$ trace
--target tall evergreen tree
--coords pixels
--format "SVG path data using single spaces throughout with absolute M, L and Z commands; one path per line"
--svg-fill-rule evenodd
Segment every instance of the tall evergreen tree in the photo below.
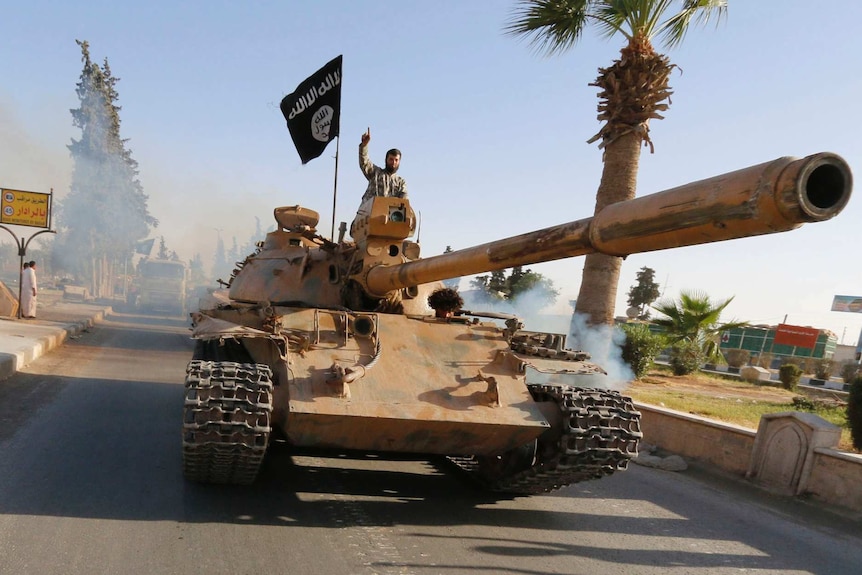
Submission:
M 164 238 L 164 236 L 160 236 L 160 240 L 159 245 L 157 257 L 160 259 L 169 259 L 169 254 Z
M 201 286 L 207 284 L 207 279 L 204 267 L 203 259 L 200 253 L 196 253 L 190 261 L 189 263 L 190 277 L 190 284 L 193 286 Z
M 659 286 L 655 281 L 655 272 L 652 268 L 646 267 L 642 267 L 636 276 L 637 280 L 637 284 L 631 287 L 628 293 L 628 305 L 634 307 L 638 307 L 638 318 L 644 320 L 649 319 L 650 315 L 648 306 L 658 299 L 661 294 Z
M 88 284 L 93 294 L 98 297 L 111 294 L 112 279 L 119 265 L 131 258 L 136 242 L 149 234 L 150 228 L 158 225 L 157 220 L 149 214 L 146 195 L 138 178 L 138 165 L 120 134 L 119 98 L 116 86 L 119 79 L 113 76 L 106 58 L 102 66 L 91 60 L 88 41 L 76 41 L 82 51 L 83 68 L 76 90 L 81 106 L 71 110 L 73 125 L 81 130 L 81 139 L 73 139 L 68 146 L 74 165 L 70 192 L 62 202 L 58 202 L 57 218 L 58 234 L 56 245 L 58 257 L 66 267 Z
M 220 233 L 218 233 L 216 247 L 214 255 L 213 268 L 213 275 L 216 280 L 220 282 L 227 282 L 230 277 L 230 269 L 224 243 Z

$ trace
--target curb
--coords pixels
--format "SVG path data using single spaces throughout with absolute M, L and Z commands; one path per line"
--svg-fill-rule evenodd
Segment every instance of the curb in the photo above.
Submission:
M 43 355 L 59 347 L 70 337 L 76 336 L 90 329 L 97 323 L 103 321 L 106 315 L 111 312 L 113 308 L 108 307 L 96 311 L 89 317 L 63 322 L 58 322 L 54 325 L 47 325 L 39 324 L 39 327 L 48 328 L 48 333 L 31 337 L 21 336 L 21 345 L 11 351 L 0 352 L 0 380 L 7 379 Z

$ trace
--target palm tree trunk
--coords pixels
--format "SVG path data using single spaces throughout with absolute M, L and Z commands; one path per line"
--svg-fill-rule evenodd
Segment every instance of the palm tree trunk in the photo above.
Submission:
M 575 313 L 585 315 L 587 325 L 613 324 L 614 311 L 622 258 L 595 253 L 586 256 L 579 293 L 575 307 Z M 608 205 L 635 198 L 640 150 L 642 139 L 636 134 L 631 132 L 617 138 L 605 148 L 603 173 L 597 193 L 595 212 L 597 214 Z

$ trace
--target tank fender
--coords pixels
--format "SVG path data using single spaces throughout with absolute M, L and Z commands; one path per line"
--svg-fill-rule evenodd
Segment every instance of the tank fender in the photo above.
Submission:
M 257 337 L 272 338 L 273 334 L 231 322 L 226 320 L 215 318 L 199 313 L 190 314 L 192 321 L 192 338 L 199 339 L 213 339 L 227 336 L 234 337 Z

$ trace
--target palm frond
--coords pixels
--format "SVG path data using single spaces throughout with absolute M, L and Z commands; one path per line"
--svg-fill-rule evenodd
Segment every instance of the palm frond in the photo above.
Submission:
M 593 3 L 589 0 L 521 0 L 513 11 L 513 17 L 504 25 L 503 32 L 508 35 L 525 37 L 532 48 L 538 52 L 550 55 L 564 52 L 575 45 L 581 36 L 587 22 L 589 7 Z
M 664 45 L 670 48 L 678 46 L 684 39 L 687 32 L 691 28 L 692 19 L 698 25 L 707 25 L 714 17 L 717 25 L 727 14 L 727 0 L 685 0 L 683 8 L 675 15 L 666 21 L 658 30 Z

